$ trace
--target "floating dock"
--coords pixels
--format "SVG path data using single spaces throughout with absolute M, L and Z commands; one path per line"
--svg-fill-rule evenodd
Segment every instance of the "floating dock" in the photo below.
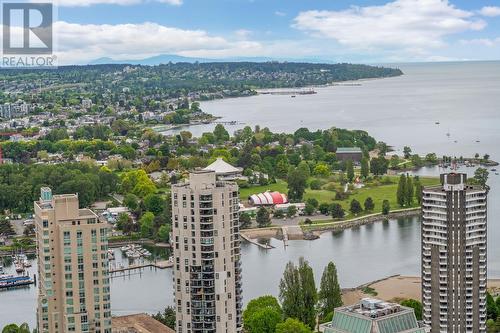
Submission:
M 149 267 L 160 269 L 164 269 L 173 267 L 174 263 L 173 262 L 168 260 L 153 262 L 148 263 L 134 264 L 128 266 L 124 266 L 115 268 L 111 268 L 109 271 L 110 274 L 142 269 Z

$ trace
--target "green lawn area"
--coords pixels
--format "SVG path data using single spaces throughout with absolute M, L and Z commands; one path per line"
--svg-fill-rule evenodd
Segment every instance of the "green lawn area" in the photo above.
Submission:
M 288 191 L 286 182 L 282 180 L 277 180 L 277 182 L 273 184 L 269 184 L 264 186 L 258 186 L 247 188 L 241 188 L 239 189 L 240 193 L 240 199 L 243 203 L 248 201 L 248 197 L 253 194 L 256 194 L 267 191 L 267 190 L 272 191 L 276 191 L 287 194 Z
M 316 190 L 306 189 L 304 197 L 304 201 L 310 198 L 316 198 L 320 204 L 324 202 L 329 203 L 338 202 L 343 206 L 346 212 L 346 217 L 352 218 L 354 216 L 349 216 L 349 209 L 351 200 L 356 199 L 363 205 L 366 198 L 371 197 L 376 205 L 373 213 L 381 212 L 383 200 L 389 200 L 391 206 L 391 210 L 395 210 L 400 209 L 396 200 L 396 195 L 399 177 L 395 176 L 389 176 L 393 182 L 392 184 L 369 187 L 365 187 L 360 189 L 355 189 L 347 200 L 339 201 L 333 201 L 336 192 L 325 190 Z M 287 193 L 287 182 L 280 180 L 275 184 L 271 184 L 264 186 L 260 186 L 240 189 L 240 199 L 243 201 L 247 201 L 248 197 L 252 194 L 263 192 L 267 190 L 276 191 Z M 439 178 L 424 177 L 420 177 L 420 180 L 423 186 L 434 185 L 439 185 Z

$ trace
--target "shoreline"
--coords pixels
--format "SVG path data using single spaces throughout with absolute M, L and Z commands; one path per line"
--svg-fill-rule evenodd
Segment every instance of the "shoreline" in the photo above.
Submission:
M 420 301 L 421 299 L 421 278 L 416 276 L 404 276 L 397 274 L 366 283 L 354 288 L 348 288 L 342 289 L 342 298 L 345 305 L 351 305 L 359 302 L 362 298 L 369 297 L 380 299 L 386 301 L 398 303 L 405 299 L 414 299 Z M 489 278 L 487 284 L 487 290 L 494 295 L 500 295 L 500 278 Z
M 298 240 L 313 240 L 319 238 L 321 234 L 330 231 L 336 232 L 364 225 L 387 221 L 393 219 L 404 217 L 411 217 L 420 215 L 421 211 L 421 207 L 416 207 L 414 208 L 399 210 L 391 212 L 387 215 L 382 215 L 382 213 L 378 213 L 364 216 L 348 220 L 319 223 L 311 225 L 300 225 L 302 232 L 302 236 L 291 239 L 289 241 Z M 274 238 L 280 240 L 282 226 L 271 226 L 273 227 L 261 228 L 244 229 L 239 232 L 245 237 L 242 237 L 251 243 L 257 239 L 267 239 Z

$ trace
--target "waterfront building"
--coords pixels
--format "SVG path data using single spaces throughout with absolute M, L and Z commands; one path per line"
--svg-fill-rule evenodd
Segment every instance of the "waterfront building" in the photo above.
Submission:
M 487 204 L 487 192 L 483 187 L 466 185 L 467 175 L 458 173 L 441 174 L 441 186 L 424 187 L 422 202 L 422 297 L 424 322 L 431 327 L 431 333 L 448 332 L 446 333 L 486 332 L 486 294 L 487 272 L 486 254 Z
M 40 200 L 34 203 L 38 262 L 38 291 L 37 316 L 38 332 L 43 333 L 89 332 L 100 333 L 111 333 L 110 292 L 108 258 L 108 225 L 100 221 L 95 213 L 88 209 L 79 209 L 79 202 L 77 194 L 52 195 L 50 188 L 42 188 Z
M 173 228 L 172 232 L 174 263 L 173 283 L 177 318 L 177 333 L 228 333 L 241 332 L 242 326 L 241 264 L 240 257 L 239 218 L 238 206 L 239 202 L 238 186 L 234 183 L 216 180 L 216 172 L 208 170 L 198 170 L 191 173 L 187 182 L 172 186 L 172 212 Z
M 324 333 L 371 333 L 375 332 L 382 333 L 425 333 L 426 329 L 418 324 L 413 309 L 394 303 L 390 303 L 379 300 L 368 298 L 363 298 L 361 302 L 350 306 L 342 307 L 335 309 L 333 319 L 331 323 L 324 325 Z
M 338 147 L 336 151 L 336 156 L 338 161 L 344 161 L 351 160 L 356 163 L 360 163 L 363 157 L 363 155 L 362 150 L 358 147 Z

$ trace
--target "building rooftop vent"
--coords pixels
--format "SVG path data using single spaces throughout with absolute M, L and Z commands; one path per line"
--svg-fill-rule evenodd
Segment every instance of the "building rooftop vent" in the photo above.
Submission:
M 50 188 L 48 187 L 42 187 L 40 191 L 41 191 L 41 193 L 40 200 L 44 202 L 53 200 L 52 199 L 52 192 Z

